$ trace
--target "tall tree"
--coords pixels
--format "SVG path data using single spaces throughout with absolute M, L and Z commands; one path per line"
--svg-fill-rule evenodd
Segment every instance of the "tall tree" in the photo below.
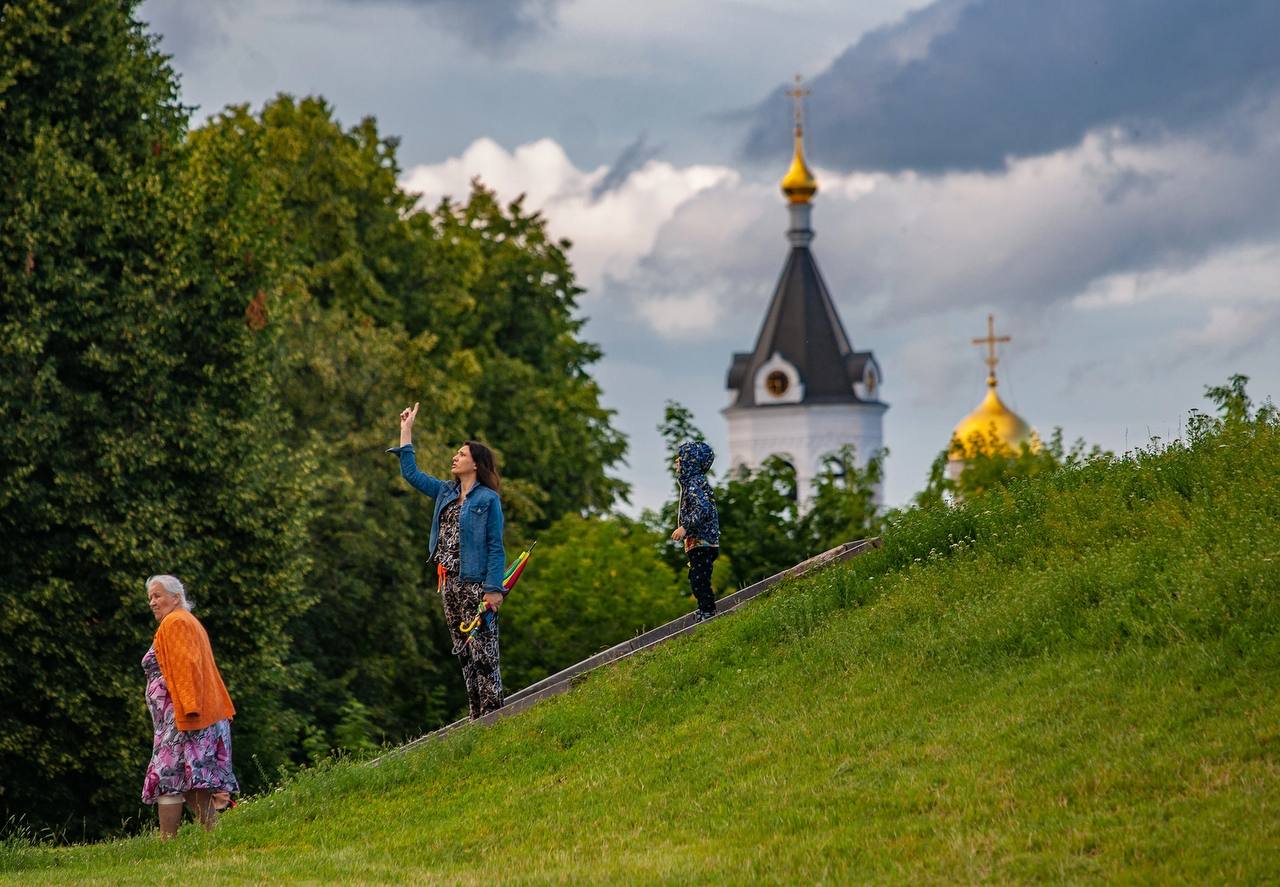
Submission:
M 582 341 L 577 299 L 580 294 L 567 254 L 569 242 L 551 238 L 542 215 L 525 210 L 522 198 L 505 205 L 477 181 L 464 200 L 444 200 L 432 209 L 416 209 L 417 197 L 398 187 L 397 141 L 380 135 L 371 117 L 345 130 L 322 99 L 280 96 L 268 102 L 256 116 L 243 106 L 231 107 L 196 134 L 238 142 L 261 187 L 275 194 L 284 230 L 285 253 L 301 286 L 321 307 L 342 309 L 358 323 L 363 317 L 382 327 L 402 326 L 412 338 L 429 332 L 436 342 L 434 367 L 452 374 L 458 367 L 472 370 L 448 383 L 473 392 L 469 407 L 448 417 L 453 438 L 481 437 L 498 451 L 510 488 L 504 489 L 514 528 L 543 527 L 568 512 L 604 512 L 627 494 L 626 484 L 610 474 L 625 456 L 626 441 L 612 426 L 612 412 L 600 404 L 601 391 L 588 370 L 602 355 L 595 345 Z
M 477 180 L 466 204 L 444 201 L 431 213 L 419 213 L 410 220 L 434 243 L 433 255 L 456 253 L 459 260 L 437 264 L 442 271 L 419 294 L 418 308 L 407 320 L 412 331 L 415 313 L 457 348 L 472 352 L 483 372 L 475 387 L 475 404 L 467 419 L 469 431 L 491 443 L 502 454 L 504 472 L 527 483 L 517 517 L 535 526 L 545 526 L 566 512 L 603 513 L 628 494 L 627 484 L 607 473 L 623 461 L 627 441 L 611 424 L 613 412 L 600 405 L 601 390 L 588 371 L 601 355 L 599 348 L 578 338 L 585 321 L 577 315 L 577 298 L 581 293 L 567 256 L 569 241 L 552 239 L 541 214 L 526 211 L 522 197 L 504 206 Z
M 426 332 L 412 338 L 399 327 L 380 327 L 302 298 L 293 306 L 283 352 L 280 394 L 292 413 L 291 445 L 321 466 L 308 545 L 312 566 L 306 582 L 317 603 L 292 625 L 305 678 L 292 702 L 308 719 L 312 745 L 351 749 L 357 728 L 348 722 L 352 712 L 363 712 L 366 742 L 396 741 L 415 736 L 441 722 L 465 700 L 426 560 L 432 502 L 403 483 L 397 461 L 382 451 L 394 442 L 406 391 L 422 390 L 423 412 L 414 435 L 421 465 L 439 476 L 447 472 L 447 459 L 455 446 L 440 429 L 470 398 L 466 384 L 448 386 L 446 374 L 435 367 L 435 338 Z M 452 378 L 465 381 L 469 374 L 461 367 Z
M 272 204 L 275 243 L 254 260 L 276 263 L 290 295 L 272 309 L 284 326 L 276 371 L 280 399 L 292 419 L 285 440 L 319 466 L 308 549 L 313 565 L 306 582 L 317 603 L 294 623 L 302 678 L 291 698 L 307 725 L 309 750 L 343 744 L 336 737 L 369 730 L 368 740 L 398 739 L 433 726 L 463 699 L 423 562 L 430 503 L 405 488 L 382 448 L 394 438 L 394 417 L 407 401 L 425 404 L 415 433 L 422 467 L 444 473 L 451 450 L 468 437 L 480 437 L 499 451 L 509 544 L 516 545 L 563 513 L 605 510 L 625 488 L 606 471 L 620 460 L 625 444 L 612 426 L 587 369 L 600 352 L 578 339 L 577 290 L 563 247 L 547 238 L 543 219 L 500 204 L 478 185 L 465 203 L 420 210 L 397 183 L 396 141 L 379 135 L 372 118 L 345 130 L 322 99 L 278 96 L 254 114 L 243 106 L 229 107 L 190 137 L 199 163 L 218 176 L 229 170 Z
M 239 261 L 233 225 L 209 226 L 254 212 L 253 195 L 207 187 L 185 177 L 183 143 L 187 116 L 177 99 L 176 79 L 126 2 L 26 0 L 7 4 L 0 18 L 0 182 L 0 505 L 0 806 L 40 826 L 80 822 L 89 835 L 116 827 L 138 812 L 139 780 L 151 747 L 138 664 L 154 628 L 142 582 L 152 572 L 175 572 L 188 581 L 243 716 L 237 719 L 237 752 L 246 763 L 255 753 L 268 769 L 280 760 L 286 743 L 274 714 L 286 680 L 284 623 L 306 603 L 301 590 L 307 473 L 280 445 L 281 415 L 272 404 L 269 372 L 272 328 L 246 322 L 246 309 L 271 286 L 269 269 Z
M 296 458 L 316 464 L 306 548 L 311 565 L 304 580 L 314 605 L 290 622 L 297 664 L 288 699 L 296 732 L 295 757 L 320 755 L 335 747 L 354 750 L 415 735 L 443 720 L 463 693 L 448 659 L 443 627 L 428 590 L 422 526 L 430 520 L 430 503 L 406 490 L 384 448 L 394 442 L 397 414 L 414 392 L 427 403 L 416 436 L 424 467 L 439 469 L 451 443 L 441 434 L 470 402 L 471 362 L 441 355 L 437 336 L 425 331 L 411 337 L 397 320 L 403 268 L 414 255 L 404 247 L 414 236 L 399 215 L 409 207 L 395 184 L 393 146 L 379 140 L 369 120 L 354 133 L 343 133 L 321 99 L 296 102 L 282 95 L 255 117 L 243 107 L 231 107 L 191 135 L 192 169 L 214 179 L 231 177 L 253 192 L 270 211 L 243 223 L 240 231 L 258 231 L 257 251 L 246 250 L 245 261 L 272 264 L 283 284 L 269 311 L 279 331 L 273 371 L 275 394 L 289 418 L 282 438 Z

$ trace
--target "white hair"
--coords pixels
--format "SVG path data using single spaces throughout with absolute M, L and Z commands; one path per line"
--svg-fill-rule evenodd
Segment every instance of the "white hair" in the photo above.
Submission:
M 188 611 L 193 610 L 193 606 L 186 596 L 185 589 L 181 581 L 174 575 L 162 574 L 149 577 L 146 582 L 145 589 L 148 593 L 153 585 L 160 585 L 165 592 L 173 596 L 177 597 L 179 606 Z

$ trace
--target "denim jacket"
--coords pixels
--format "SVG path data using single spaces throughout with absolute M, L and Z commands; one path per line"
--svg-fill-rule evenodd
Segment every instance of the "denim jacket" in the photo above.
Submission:
M 465 582 L 483 582 L 485 592 L 504 593 L 502 582 L 505 569 L 505 552 L 503 544 L 504 520 L 499 493 L 477 482 L 465 498 L 460 516 L 460 578 Z M 420 471 L 416 464 L 413 444 L 408 444 L 386 450 L 399 456 L 401 474 L 410 485 L 435 500 L 430 539 L 430 558 L 436 559 L 441 514 L 444 508 L 460 496 L 460 484 L 457 480 L 443 481 Z

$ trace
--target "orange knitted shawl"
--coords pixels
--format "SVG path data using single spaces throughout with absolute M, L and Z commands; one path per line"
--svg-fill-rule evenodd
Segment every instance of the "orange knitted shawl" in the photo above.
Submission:
M 174 706 L 175 724 L 179 730 L 188 731 L 202 729 L 236 714 L 234 707 L 216 666 L 207 633 L 198 620 L 188 611 L 180 607 L 167 615 L 161 622 L 155 634 L 154 645 L 159 665 Z

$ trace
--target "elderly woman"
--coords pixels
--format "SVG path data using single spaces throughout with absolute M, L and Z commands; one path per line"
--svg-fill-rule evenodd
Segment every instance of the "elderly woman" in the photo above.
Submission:
M 141 662 L 147 681 L 145 698 L 154 724 L 153 753 L 145 774 L 142 802 L 158 805 L 161 840 L 175 836 L 181 822 L 184 803 L 207 831 L 215 826 L 214 796 L 239 791 L 231 760 L 230 720 L 236 713 L 217 668 L 206 631 L 193 615 L 182 584 L 174 575 L 151 576 L 146 583 L 149 605 L 159 625 L 152 645 Z
M 497 611 L 506 597 L 503 583 L 505 556 L 503 541 L 504 521 L 500 496 L 500 480 L 492 451 L 478 441 L 467 441 L 454 453 L 451 463 L 452 481 L 439 480 L 417 469 L 411 434 L 419 407 L 417 403 L 401 412 L 400 445 L 387 451 L 399 456 L 401 474 L 412 487 L 435 499 L 430 539 L 430 557 L 437 562 L 438 587 L 452 640 L 452 652 L 458 657 L 467 691 L 470 716 L 474 719 L 503 706 L 503 690 L 500 672 Z M 473 631 L 463 633 L 461 625 L 471 626 L 482 607 L 484 611 Z

